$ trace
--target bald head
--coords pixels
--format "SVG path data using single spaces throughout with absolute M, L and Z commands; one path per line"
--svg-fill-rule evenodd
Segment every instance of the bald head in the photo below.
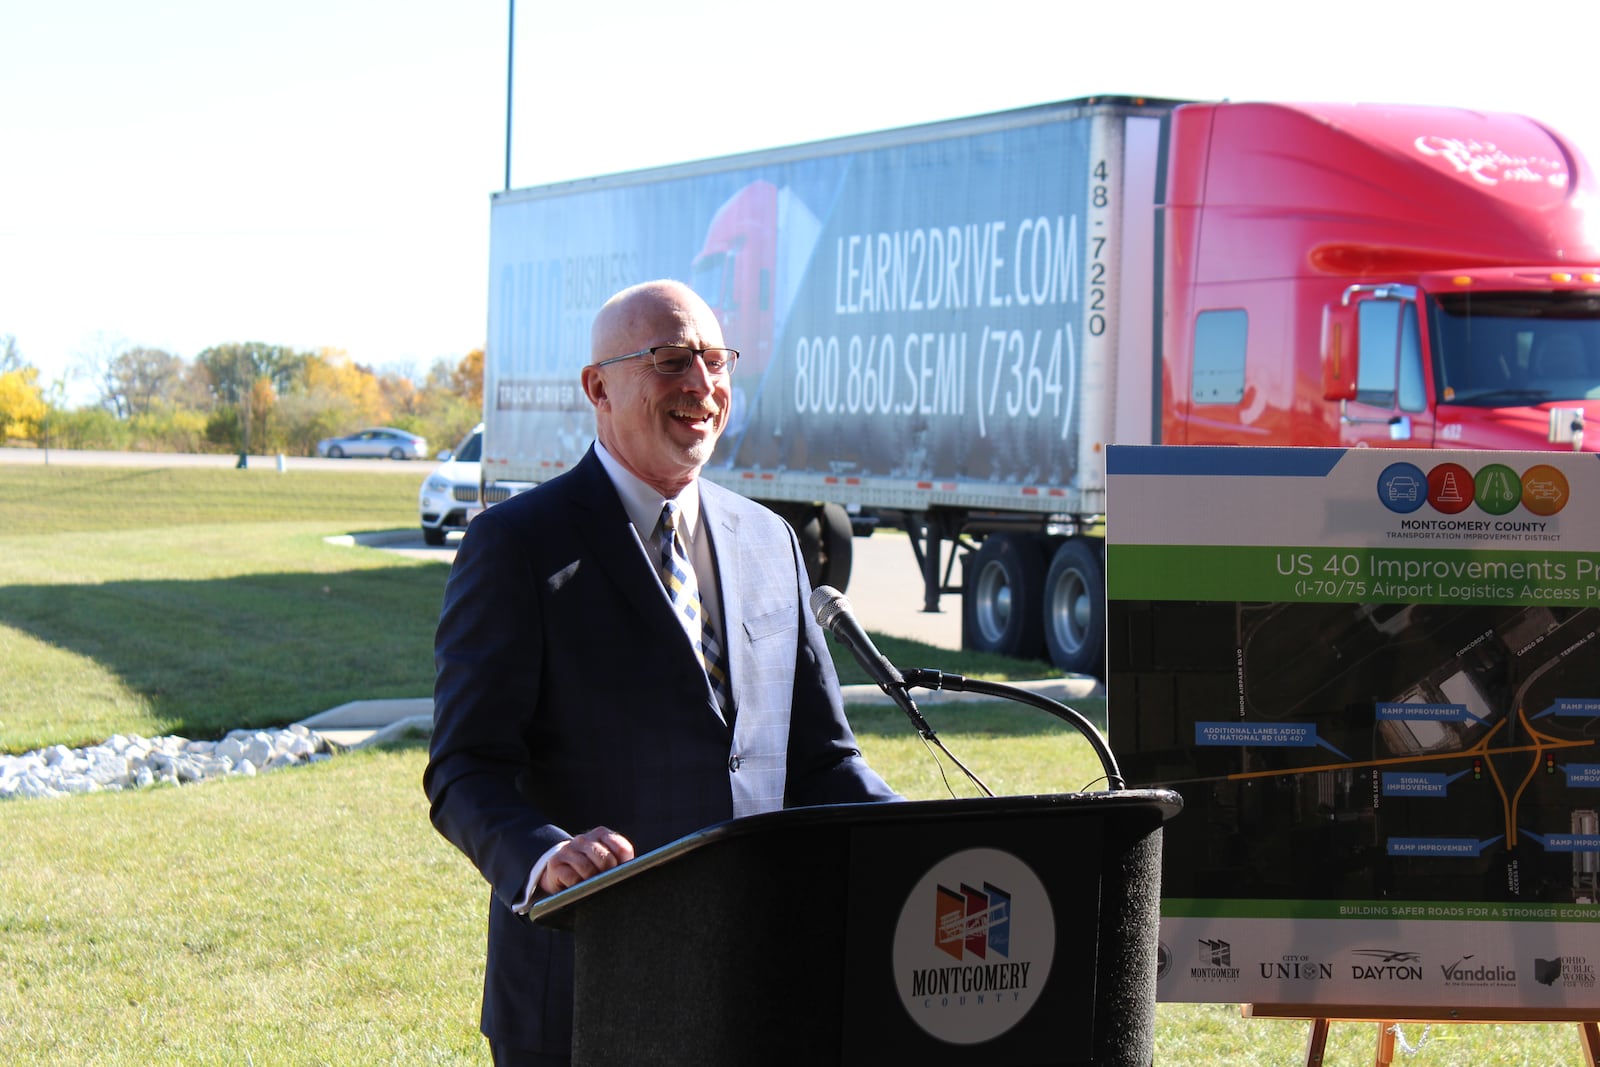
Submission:
M 719 325 L 712 310 L 699 295 L 681 282 L 665 279 L 641 283 L 618 292 L 605 303 L 595 317 L 591 332 L 591 363 L 678 339 L 670 335 L 676 329 L 694 332 L 704 337 L 701 346 L 719 346 L 723 343 Z

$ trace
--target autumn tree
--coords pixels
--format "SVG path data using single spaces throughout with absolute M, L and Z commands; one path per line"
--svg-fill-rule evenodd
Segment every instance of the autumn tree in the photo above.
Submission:
M 390 413 L 387 400 L 376 376 L 371 369 L 357 363 L 342 349 L 324 348 L 306 358 L 301 375 L 302 389 L 309 394 L 322 396 L 347 411 L 353 421 L 365 423 L 380 423 L 388 420 Z
M 427 437 L 445 447 L 452 447 L 464 438 L 482 418 L 482 376 L 483 354 L 481 349 L 476 349 L 458 360 L 442 357 L 432 364 L 421 392 L 420 414 L 427 427 Z
M 368 368 L 356 363 L 342 349 L 324 348 L 301 356 L 296 375 L 289 388 L 280 391 L 276 405 L 277 426 L 285 451 L 303 455 L 313 455 L 318 440 L 386 421 L 390 416 L 388 401 L 376 375 Z
M 186 373 L 186 363 L 179 357 L 162 349 L 133 347 L 112 358 L 99 384 L 103 404 L 119 418 L 128 418 L 146 414 L 159 407 L 172 405 L 176 401 Z
M 376 376 L 376 381 L 386 409 L 389 413 L 385 421 L 394 421 L 401 416 L 416 416 L 419 412 L 420 394 L 410 375 L 398 370 L 388 370 Z
M 38 384 L 39 371 L 33 366 L 23 366 L 0 373 L 0 442 L 15 440 L 36 440 L 49 410 Z
M 451 381 L 452 391 L 480 411 L 483 405 L 484 371 L 485 351 L 481 348 L 476 348 L 465 355 L 456 366 Z
M 206 368 L 215 398 L 222 404 L 237 405 L 259 379 L 265 379 L 278 394 L 291 388 L 302 367 L 305 357 L 284 346 L 249 342 L 224 344 L 204 349 L 195 360 Z
M 277 445 L 271 438 L 275 400 L 278 393 L 292 386 L 306 357 L 284 346 L 247 342 L 225 344 L 207 348 L 196 357 L 196 362 L 205 368 L 216 406 L 207 425 L 206 437 L 217 444 L 231 444 L 243 454 L 253 448 L 259 451 Z

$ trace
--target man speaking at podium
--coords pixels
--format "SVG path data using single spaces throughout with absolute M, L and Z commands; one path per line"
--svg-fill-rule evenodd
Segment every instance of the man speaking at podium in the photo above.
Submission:
M 598 440 L 573 470 L 480 514 L 467 529 L 447 585 L 436 637 L 435 720 L 424 783 L 435 827 L 466 854 L 492 886 L 482 1027 L 498 1064 L 565 1064 L 571 1055 L 573 963 L 570 935 L 537 927 L 521 916 L 534 901 L 718 821 L 786 807 L 897 799 L 862 759 L 845 715 L 824 636 L 807 609 L 808 585 L 797 541 L 788 525 L 764 507 L 698 478 L 727 421 L 737 352 L 726 347 L 711 308 L 682 283 L 658 280 L 621 291 L 605 304 L 593 323 L 591 362 L 581 370 L 581 385 L 595 412 Z

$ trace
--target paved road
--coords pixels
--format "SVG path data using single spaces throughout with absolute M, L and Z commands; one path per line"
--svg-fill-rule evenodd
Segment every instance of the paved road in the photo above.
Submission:
M 201 467 L 234 468 L 239 460 L 237 454 L 209 454 L 130 452 L 4 447 L 0 449 L 0 464 L 15 464 L 132 467 Z M 247 459 L 248 470 L 274 470 L 282 462 L 284 470 L 336 470 L 408 475 L 416 478 L 418 484 L 435 465 L 434 461 L 397 461 L 385 459 L 329 459 L 318 457 L 283 457 L 251 454 Z

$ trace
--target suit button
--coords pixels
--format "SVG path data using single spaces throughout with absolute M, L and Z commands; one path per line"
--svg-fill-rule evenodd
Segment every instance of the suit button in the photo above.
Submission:
M 730 757 L 728 764 L 730 772 L 736 773 L 739 769 L 742 763 L 742 756 L 735 755 Z

